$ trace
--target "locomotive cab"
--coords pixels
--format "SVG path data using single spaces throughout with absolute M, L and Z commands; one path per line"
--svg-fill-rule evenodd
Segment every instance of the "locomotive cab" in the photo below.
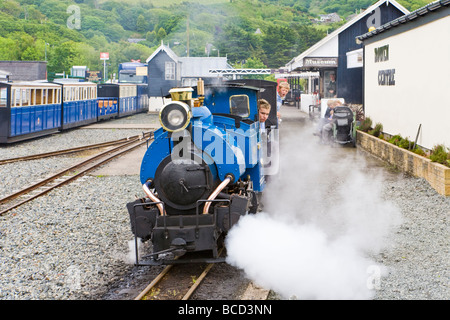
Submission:
M 136 264 L 151 264 L 174 263 L 173 256 L 178 256 L 188 252 L 211 251 L 213 261 L 224 261 L 218 254 L 218 248 L 226 233 L 243 215 L 256 212 L 258 207 L 257 194 L 263 191 L 265 183 L 263 167 L 260 160 L 260 144 L 259 123 L 253 120 L 257 114 L 258 88 L 233 85 L 205 86 L 201 82 L 196 88 L 175 88 L 171 90 L 172 101 L 162 108 L 159 115 L 161 126 L 154 134 L 154 140 L 148 148 L 141 164 L 140 178 L 146 197 L 127 204 L 130 216 L 131 226 L 136 239 L 151 240 L 154 249 L 149 261 L 142 263 L 136 256 Z

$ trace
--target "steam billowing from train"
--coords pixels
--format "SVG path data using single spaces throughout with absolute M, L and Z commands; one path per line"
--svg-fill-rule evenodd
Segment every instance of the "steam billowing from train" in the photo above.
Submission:
M 400 221 L 400 214 L 397 208 L 383 199 L 380 188 L 380 172 L 376 167 L 372 173 L 366 166 L 362 174 L 362 160 L 353 152 L 347 153 L 317 145 L 308 132 L 303 135 L 283 137 L 288 132 L 282 132 L 281 171 L 278 179 L 271 182 L 264 191 L 263 199 L 264 207 L 263 212 L 243 217 L 228 235 L 227 241 L 228 263 L 243 269 L 249 278 L 259 285 L 277 292 L 284 298 L 307 299 L 371 299 L 379 286 L 384 268 L 376 263 L 371 256 L 378 254 L 385 244 L 386 237 Z

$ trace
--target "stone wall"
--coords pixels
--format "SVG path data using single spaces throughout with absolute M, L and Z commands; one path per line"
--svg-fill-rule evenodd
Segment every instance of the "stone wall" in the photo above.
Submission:
M 401 170 L 414 176 L 426 179 L 435 190 L 440 194 L 450 196 L 450 168 L 438 163 L 432 161 L 426 158 L 378 138 L 361 131 L 357 131 L 357 145 L 366 151 Z

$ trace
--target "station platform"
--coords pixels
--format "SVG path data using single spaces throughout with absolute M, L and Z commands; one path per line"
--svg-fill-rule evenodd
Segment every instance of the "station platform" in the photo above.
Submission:
M 309 115 L 298 108 L 296 106 L 282 105 L 280 110 L 282 122 L 285 121 L 303 121 L 309 119 Z

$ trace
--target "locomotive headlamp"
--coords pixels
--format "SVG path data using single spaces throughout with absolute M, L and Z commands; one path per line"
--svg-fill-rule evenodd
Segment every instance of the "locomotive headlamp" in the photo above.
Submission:
M 185 129 L 189 123 L 191 116 L 191 112 L 189 107 L 186 103 L 178 101 L 174 101 L 162 107 L 159 115 L 160 119 L 160 122 L 162 126 L 166 131 L 173 132 L 179 131 Z

